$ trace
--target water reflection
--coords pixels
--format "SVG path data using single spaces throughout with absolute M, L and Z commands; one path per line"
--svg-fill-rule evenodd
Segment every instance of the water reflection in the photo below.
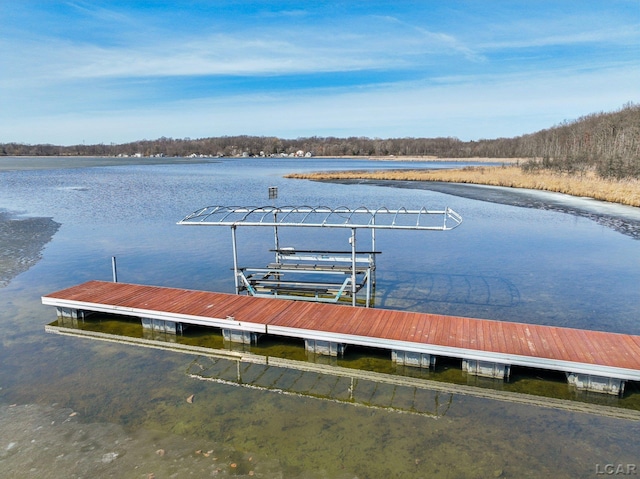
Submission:
M 47 325 L 47 332 L 186 353 L 199 355 L 186 367 L 186 374 L 192 378 L 222 384 L 369 408 L 401 413 L 407 413 L 435 417 L 444 416 L 450 408 L 454 393 L 431 387 L 429 382 L 416 378 L 399 376 L 337 366 L 334 358 L 308 356 L 309 362 L 259 354 L 244 350 L 246 346 L 229 343 L 221 344 L 221 335 L 210 330 L 203 333 L 202 329 L 192 336 L 186 335 L 180 336 L 154 331 L 147 331 L 134 321 L 110 319 L 104 320 L 78 320 L 66 318 Z M 207 342 L 215 347 L 197 346 Z M 115 335 L 107 331 L 119 331 Z
M 397 365 L 368 349 L 340 358 L 322 356 L 309 353 L 300 345 L 282 338 L 267 337 L 259 347 L 227 342 L 216 328 L 192 327 L 178 335 L 144 329 L 139 321 L 111 315 L 95 314 L 84 320 L 61 318 L 45 327 L 51 333 L 184 353 L 197 356 L 186 366 L 186 375 L 191 378 L 225 385 L 393 412 L 441 418 L 447 414 L 455 395 L 466 395 L 502 401 L 592 413 L 596 415 L 640 420 L 640 407 L 637 386 L 632 383 L 625 398 L 577 391 L 567 385 L 566 380 L 546 371 L 529 371 L 525 368 L 515 368 L 510 382 L 473 376 L 462 372 L 455 360 L 444 358 L 438 361 L 436 369 L 424 369 Z
M 414 311 L 422 310 L 426 303 L 439 302 L 459 304 L 504 307 L 512 307 L 520 304 L 520 293 L 518 287 L 507 278 L 462 274 L 426 273 L 404 271 L 406 272 L 391 272 L 383 274 L 383 280 L 378 283 L 376 289 L 376 299 L 378 305 L 385 308 L 404 309 Z
M 257 356 L 244 356 L 240 359 L 234 360 L 218 357 L 202 356 L 193 360 L 187 369 L 187 374 L 193 378 L 229 385 L 262 390 L 275 393 L 305 397 L 351 405 L 394 412 L 439 417 L 446 415 L 453 401 L 453 394 L 414 385 L 412 381 L 371 373 L 363 373 L 353 369 L 349 370 L 333 366 Z

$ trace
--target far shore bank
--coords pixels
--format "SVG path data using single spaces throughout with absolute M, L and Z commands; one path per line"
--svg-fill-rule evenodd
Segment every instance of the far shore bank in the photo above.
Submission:
M 224 158 L 241 160 L 247 158 L 241 156 L 219 157 L 143 157 L 89 156 L 0 156 L 0 171 L 21 170 L 54 169 L 129 165 L 145 165 L 199 163 L 214 162 Z M 341 159 L 369 161 L 425 162 L 460 162 L 469 163 L 512 164 L 527 160 L 522 158 L 494 158 L 482 157 L 460 158 L 443 158 L 432 156 L 345 156 L 313 156 L 309 158 L 287 157 L 272 157 L 276 159 L 282 158 L 303 161 L 310 159 Z M 258 158 L 271 159 L 271 157 L 256 157 Z
M 534 172 L 525 172 L 517 166 L 512 165 L 508 166 L 484 166 L 430 170 L 426 169 L 412 170 L 356 171 L 322 172 L 307 174 L 290 174 L 285 177 L 290 178 L 317 180 L 350 180 L 365 179 L 370 180 L 446 182 L 530 189 L 562 193 L 574 196 L 591 198 L 640 208 L 640 180 L 607 180 L 598 177 L 590 171 L 580 175 L 571 175 L 548 170 L 541 170 Z M 447 161 L 441 158 L 437 161 Z
M 147 165 L 178 164 L 196 164 L 208 162 L 217 161 L 216 158 L 161 157 L 124 157 L 100 156 L 0 156 L 0 172 L 5 171 L 32 170 L 59 169 L 97 167 L 116 166 Z
M 322 159 L 345 159 L 356 160 L 379 161 L 417 162 L 445 162 L 449 163 L 453 162 L 468 163 L 482 163 L 517 164 L 529 160 L 529 158 L 512 158 L 472 157 L 443 157 L 424 155 L 426 156 L 415 156 L 417 155 L 403 156 L 392 155 L 384 156 L 358 156 L 342 155 L 340 156 L 314 156 L 311 158 Z

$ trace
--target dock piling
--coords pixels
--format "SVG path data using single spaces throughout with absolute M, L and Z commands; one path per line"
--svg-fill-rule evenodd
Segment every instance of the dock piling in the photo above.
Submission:
M 409 366 L 423 368 L 430 368 L 435 366 L 436 360 L 436 356 L 424 353 L 407 351 L 396 350 L 392 350 L 392 361 L 399 365 Z
M 482 361 L 466 359 L 463 359 L 462 364 L 462 370 L 468 374 L 496 379 L 501 379 L 508 380 L 510 373 L 510 365 L 487 361 Z
M 258 334 L 254 332 L 243 330 L 239 330 L 229 329 L 223 328 L 222 331 L 224 340 L 229 342 L 236 343 L 251 345 L 257 344 L 258 338 Z
M 114 256 L 112 256 L 112 270 L 113 282 L 116 283 L 118 282 L 117 276 L 117 272 L 116 257 Z
M 339 356 L 343 356 L 346 348 L 346 344 L 342 343 L 320 340 L 309 339 L 305 339 L 305 348 L 307 352 L 319 355 L 331 356 L 335 357 Z
M 621 395 L 624 393 L 625 381 L 621 379 L 603 377 L 585 374 L 567 373 L 567 378 L 568 384 L 579 390 L 617 395 Z

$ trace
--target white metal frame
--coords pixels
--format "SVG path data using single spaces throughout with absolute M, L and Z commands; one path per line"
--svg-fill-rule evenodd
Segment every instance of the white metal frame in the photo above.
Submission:
M 352 305 L 356 306 L 356 293 L 366 285 L 366 307 L 370 306 L 375 270 L 375 236 L 375 230 L 388 229 L 437 231 L 451 231 L 462 223 L 462 217 L 450 208 L 439 210 L 398 208 L 393 210 L 385 207 L 374 209 L 369 208 L 291 206 L 282 207 L 270 206 L 253 207 L 231 206 L 208 206 L 195 211 L 179 221 L 178 225 L 201 226 L 226 226 L 231 227 L 235 286 L 236 294 L 245 289 L 252 295 L 283 296 L 292 299 L 307 299 L 336 302 L 347 292 L 351 295 Z M 281 248 L 278 235 L 278 227 L 345 228 L 352 230 L 349 240 L 351 251 L 297 251 L 291 248 Z M 236 230 L 238 226 L 269 227 L 274 228 L 275 263 L 266 268 L 257 269 L 239 268 L 238 261 Z M 299 274 L 313 273 L 329 275 L 350 274 L 341 284 L 334 284 L 330 296 L 315 294 L 309 299 L 293 294 L 278 294 L 278 289 L 284 290 L 272 278 L 292 272 Z M 357 250 L 356 232 L 359 228 L 371 230 L 371 250 L 367 252 Z M 317 283 L 300 281 L 289 285 L 303 288 L 306 284 L 309 291 L 317 290 Z M 254 287 L 260 279 L 262 273 L 262 287 L 271 281 L 274 286 L 269 292 L 267 288 L 258 289 Z M 336 263 L 350 263 L 348 270 L 340 270 L 335 267 Z M 294 259 L 304 263 L 292 265 Z M 363 275 L 359 283 L 358 274 Z

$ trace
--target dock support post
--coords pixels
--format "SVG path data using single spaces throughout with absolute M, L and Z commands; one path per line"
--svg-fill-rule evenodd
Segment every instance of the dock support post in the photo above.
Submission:
M 238 255 L 237 251 L 236 232 L 236 225 L 231 226 L 232 238 L 232 250 L 233 254 L 234 274 L 235 294 L 239 294 L 240 290 L 239 287 L 239 283 L 238 276 L 239 278 L 238 265 Z
M 604 377 L 585 374 L 573 373 L 566 373 L 568 384 L 579 390 L 616 395 L 620 396 L 624 393 L 625 381 L 621 379 Z
M 472 375 L 499 379 L 508 380 L 510 373 L 510 365 L 495 362 L 463 359 L 462 364 L 462 370 Z
M 280 247 L 278 234 L 277 219 L 277 210 L 274 210 L 274 238 L 275 256 L 275 260 L 276 264 L 281 264 Z
M 258 338 L 258 333 L 248 331 L 228 329 L 222 329 L 223 339 L 230 342 L 244 344 L 253 345 L 257 344 Z
M 352 228 L 350 240 L 349 241 L 351 245 L 351 254 L 352 258 L 351 271 L 351 288 L 352 302 L 352 306 L 356 307 L 356 294 L 357 292 L 356 275 L 356 228 Z
M 117 277 L 117 271 L 116 258 L 114 255 L 112 258 L 112 270 L 113 282 L 116 283 L 118 282 Z
M 57 307 L 56 309 L 58 318 L 80 319 L 84 317 L 84 312 L 81 310 L 73 308 Z
M 332 356 L 343 356 L 344 352 L 346 348 L 346 344 L 340 343 L 321 340 L 305 339 L 305 348 L 307 352 L 319 355 Z
M 72 308 L 56 307 L 57 314 L 58 324 L 75 328 L 78 328 L 78 320 L 84 320 L 85 315 L 85 311 Z
M 182 329 L 180 323 L 173 321 L 161 320 L 159 319 L 140 317 L 143 329 L 143 331 L 145 330 L 159 333 L 163 333 L 176 335 L 178 331 Z
M 396 350 L 392 350 L 392 361 L 399 365 L 411 366 L 413 367 L 426 368 L 435 367 L 436 356 L 429 354 L 416 352 Z

